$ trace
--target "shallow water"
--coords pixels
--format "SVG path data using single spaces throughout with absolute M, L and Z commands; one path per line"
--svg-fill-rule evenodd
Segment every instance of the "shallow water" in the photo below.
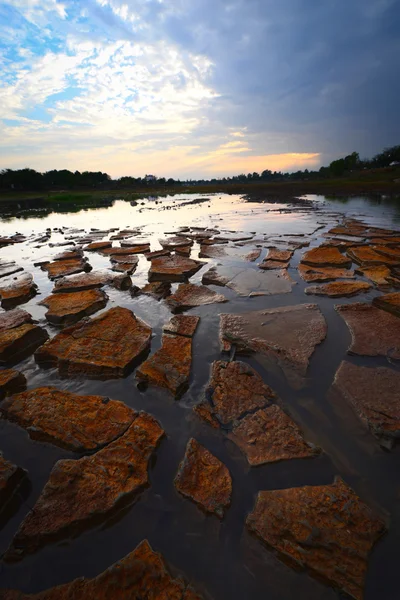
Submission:
M 354 298 L 334 300 L 304 295 L 305 286 L 295 268 L 305 249 L 296 250 L 288 271 L 296 283 L 291 293 L 250 298 L 240 297 L 232 289 L 210 286 L 230 301 L 186 311 L 202 318 L 194 339 L 192 371 L 189 389 L 178 402 L 167 391 L 151 387 L 141 392 L 137 387 L 134 373 L 121 380 L 97 381 L 60 379 L 56 369 L 42 370 L 31 357 L 17 366 L 27 376 L 29 389 L 47 384 L 78 393 L 102 394 L 153 414 L 168 434 L 161 443 L 150 471 L 151 485 L 133 505 L 127 506 L 103 525 L 64 542 L 49 546 L 15 564 L 0 563 L 0 587 L 36 592 L 81 576 L 93 577 L 134 549 L 144 537 L 207 598 L 242 600 L 326 600 L 339 597 L 331 588 L 285 565 L 247 532 L 244 523 L 259 490 L 331 483 L 338 474 L 389 523 L 389 532 L 375 547 L 370 558 L 365 591 L 365 599 L 395 600 L 399 590 L 398 547 L 400 536 L 399 446 L 387 453 L 347 407 L 332 403 L 326 396 L 340 362 L 345 359 L 358 364 L 391 366 L 383 358 L 351 357 L 345 354 L 351 338 L 346 325 L 333 308 L 335 304 L 370 300 L 380 293 L 375 290 Z M 272 369 L 261 356 L 239 357 L 253 366 L 279 395 L 282 403 L 310 440 L 324 450 L 322 456 L 313 459 L 285 461 L 250 469 L 241 451 L 220 432 L 202 423 L 190 409 L 203 398 L 212 361 L 221 357 L 218 339 L 219 315 L 311 302 L 319 305 L 328 325 L 328 336 L 311 357 L 306 386 L 300 390 L 292 389 L 279 369 Z M 211 265 L 219 263 L 256 270 L 267 252 L 266 245 L 275 240 L 283 242 L 288 234 L 311 241 L 311 248 L 323 241 L 322 234 L 348 214 L 373 225 L 400 229 L 400 205 L 358 197 L 345 201 L 314 197 L 317 209 L 275 204 L 248 204 L 237 196 L 217 195 L 203 203 L 180 206 L 190 196 L 177 196 L 160 200 L 144 199 L 136 206 L 117 200 L 112 207 L 37 217 L 7 219 L 0 224 L 1 236 L 18 232 L 36 237 L 50 227 L 86 229 L 141 228 L 143 239 L 150 239 L 152 251 L 159 247 L 158 240 L 182 226 L 218 227 L 224 236 L 230 232 L 253 233 L 255 241 L 238 247 L 231 243 L 228 258 L 204 260 L 205 265 L 190 281 L 196 284 Z M 194 437 L 228 466 L 233 479 L 233 501 L 222 522 L 201 512 L 196 505 L 176 493 L 173 480 L 189 437 Z M 6 550 L 23 518 L 36 501 L 56 460 L 76 455 L 47 444 L 32 441 L 23 429 L 2 419 L 0 423 L 0 448 L 5 457 L 28 471 L 31 485 L 0 534 L 0 554 Z M 34 275 L 41 294 L 23 305 L 52 335 L 59 331 L 44 320 L 45 308 L 36 304 L 53 290 L 47 274 L 32 264 L 71 247 L 51 248 L 46 244 L 37 249 L 31 241 L 0 249 L 0 258 L 12 259 Z M 153 327 L 152 352 L 160 346 L 162 325 L 172 316 L 166 305 L 146 296 L 134 298 L 127 292 L 106 288 L 109 299 L 106 310 L 116 305 L 128 307 Z M 141 254 L 139 265 L 131 280 L 139 287 L 145 284 L 150 263 Z M 110 266 L 107 258 L 96 253 L 87 253 L 93 271 Z M 263 246 L 257 263 L 244 263 L 242 259 L 256 244 Z M 52 233 L 51 243 L 64 242 L 64 235 Z M 199 247 L 195 242 L 190 257 L 196 258 Z

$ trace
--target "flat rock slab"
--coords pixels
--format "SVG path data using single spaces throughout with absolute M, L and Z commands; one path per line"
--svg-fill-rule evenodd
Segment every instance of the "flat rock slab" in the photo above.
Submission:
M 159 301 L 168 297 L 171 293 L 171 284 L 168 282 L 163 281 L 159 282 L 152 282 L 147 284 L 142 288 L 137 293 L 150 296 Z
M 6 313 L 0 315 L 0 365 L 13 364 L 34 353 L 36 349 L 44 343 L 49 337 L 47 331 L 33 323 L 31 315 L 25 311 L 19 309 L 15 309 Z
M 202 280 L 202 285 L 211 285 L 224 286 L 230 281 L 231 277 L 223 273 L 229 273 L 230 270 L 220 265 L 217 265 L 212 267 L 203 275 Z
M 166 388 L 178 397 L 185 391 L 188 385 L 192 360 L 192 338 L 178 335 L 169 335 L 167 334 L 162 336 L 162 346 L 139 367 L 136 372 L 136 378 L 142 382 L 160 387 Z
M 163 249 L 172 250 L 182 247 L 192 246 L 194 241 L 186 237 L 180 236 L 173 236 L 165 239 L 160 239 L 159 242 Z
M 368 356 L 377 356 L 379 355 L 394 359 L 400 359 L 400 320 L 396 317 L 387 312 L 365 303 L 350 304 L 335 306 L 336 310 L 345 321 L 349 329 L 352 336 L 352 341 L 347 353 Z
M 313 457 L 320 453 L 320 449 L 305 441 L 301 431 L 294 421 L 280 408 L 276 405 L 272 405 L 247 416 L 234 425 L 232 432 L 227 436 L 244 452 L 251 467 L 268 463 L 291 459 L 299 459 Z
M 169 297 L 166 301 L 172 312 L 181 312 L 194 307 L 216 303 L 221 303 L 228 302 L 224 295 L 218 294 L 204 285 L 197 285 L 188 283 L 190 284 L 180 284 L 176 292 Z
M 342 267 L 346 268 L 351 266 L 352 260 L 340 253 L 338 249 L 334 247 L 316 247 L 304 253 L 301 260 L 301 263 L 312 266 L 320 266 Z
M 47 320 L 51 323 L 57 325 L 69 325 L 78 321 L 83 318 L 92 314 L 105 307 L 108 301 L 108 296 L 102 290 L 96 289 L 91 289 L 78 292 L 61 293 L 53 294 L 42 300 L 39 304 L 49 308 L 45 315 Z
M 398 260 L 400 260 L 400 248 L 396 247 L 392 247 L 383 245 L 373 245 L 373 250 L 379 254 L 381 254 L 386 257 L 392 258 Z
M 232 289 L 241 296 L 265 296 L 290 293 L 295 282 L 290 277 L 287 271 L 283 269 L 277 270 L 270 272 L 264 272 L 250 268 L 242 270 L 229 281 L 226 286 Z
M 74 377 L 84 376 L 88 378 L 101 379 L 124 377 L 131 371 L 135 363 L 141 359 L 149 349 L 152 330 L 148 325 L 138 318 L 127 308 L 115 307 L 95 318 L 88 318 L 77 324 L 65 329 L 45 344 L 35 355 L 36 360 L 40 366 L 58 366 L 60 375 Z
M 386 265 L 377 265 L 370 267 L 365 267 L 355 270 L 356 273 L 369 279 L 379 289 L 385 289 L 390 288 L 392 284 L 390 280 L 392 276 L 391 271 Z
M 267 261 L 275 261 L 284 262 L 289 261 L 292 257 L 294 252 L 291 250 L 281 250 L 275 247 L 271 247 L 273 248 L 270 248 L 267 255 L 265 259 Z
M 179 577 L 174 579 L 169 572 L 163 558 L 160 554 L 153 551 L 148 541 L 144 540 L 130 553 L 93 579 L 81 578 L 36 594 L 27 594 L 14 590 L 0 590 L 1 600 L 120 600 L 129 598 L 133 600 L 203 600 L 198 594 Z
M 34 552 L 43 545 L 75 534 L 85 527 L 104 519 L 125 500 L 131 500 L 149 484 L 148 471 L 149 460 L 165 432 L 153 417 L 145 413 L 139 413 L 125 434 L 93 455 L 74 460 L 60 460 L 54 466 L 39 498 L 20 526 L 4 558 L 9 561 L 20 560 L 24 555 Z
M 177 315 L 172 317 L 168 323 L 164 325 L 163 330 L 164 333 L 179 335 L 189 337 L 193 337 L 194 334 L 200 321 L 200 317 L 196 316 L 182 315 Z
M 317 283 L 331 281 L 337 279 L 355 279 L 355 271 L 332 267 L 312 267 L 300 263 L 298 266 L 299 273 L 303 280 L 309 283 Z
M 336 281 L 317 286 L 313 286 L 305 288 L 305 293 L 308 295 L 312 295 L 327 296 L 335 298 L 340 297 L 349 297 L 368 292 L 372 288 L 369 283 L 358 281 L 354 282 L 344 281 Z
M 307 371 L 309 360 L 317 345 L 325 339 L 327 331 L 327 326 L 324 318 L 317 304 L 302 304 L 298 305 L 250 312 L 242 314 L 221 314 L 220 319 L 220 340 L 223 351 L 230 351 L 233 344 L 239 353 L 255 352 L 264 355 L 274 363 L 279 365 L 292 385 L 301 386 Z
M 381 367 L 372 368 L 359 366 L 343 361 L 336 373 L 333 386 L 353 408 L 357 414 L 384 447 L 391 448 L 395 442 L 400 439 L 400 373 L 392 369 Z
M 198 261 L 177 255 L 171 256 L 163 256 L 152 260 L 149 272 L 149 281 L 163 281 L 178 282 L 183 281 L 192 276 L 204 266 L 205 262 Z
M 361 246 L 352 248 L 347 251 L 348 256 L 355 262 L 360 265 L 365 266 L 372 266 L 382 264 L 392 266 L 396 266 L 400 265 L 400 258 L 395 259 L 376 252 L 372 247 L 368 246 Z
M 11 421 L 16 422 L 22 427 L 26 429 L 32 438 L 44 442 L 50 442 L 65 449 L 77 452 L 96 451 L 123 435 L 132 423 L 136 415 L 134 411 L 123 403 L 100 396 L 84 396 L 57 389 L 53 387 L 42 387 L 18 394 L 7 400 L 0 407 L 0 414 Z
M 138 267 L 137 266 L 139 262 L 139 257 L 136 255 L 115 255 L 110 257 L 110 260 L 112 263 L 129 264 L 133 266 Z
M 6 397 L 26 389 L 26 379 L 22 372 L 12 369 L 4 369 L 0 371 L 0 400 L 2 400 Z
M 219 258 L 227 256 L 227 252 L 226 252 L 225 248 L 219 245 L 214 245 L 202 244 L 200 247 L 199 258 Z
M 47 271 L 48 277 L 52 280 L 56 279 L 60 277 L 66 276 L 78 273 L 85 271 L 90 271 L 92 267 L 90 265 L 86 260 L 81 258 L 82 259 L 73 259 L 46 263 L 41 266 L 42 270 Z
M 162 249 L 164 250 L 159 250 L 151 252 L 146 253 L 145 256 L 148 261 L 150 261 L 154 258 L 158 258 L 164 256 L 171 256 L 171 254 L 169 250 L 166 250 Z
M 60 261 L 74 259 L 81 259 L 83 255 L 83 250 L 78 247 L 72 250 L 64 251 L 54 256 L 53 260 L 56 261 Z
M 103 255 L 111 257 L 118 256 L 122 256 L 138 254 L 147 252 L 150 250 L 150 246 L 146 245 L 145 246 L 140 245 L 140 246 L 115 247 L 107 248 L 100 251 Z
M 225 465 L 205 448 L 198 443 L 194 438 L 191 438 L 187 445 L 185 456 L 180 465 L 174 482 L 176 488 L 182 495 L 191 499 L 207 512 L 215 514 L 222 519 L 226 510 L 230 506 L 232 491 L 232 480 L 229 471 Z
M 0 287 L 1 306 L 5 309 L 9 309 L 26 302 L 37 294 L 37 287 L 33 280 L 33 275 L 25 273 L 12 279 L 9 278 L 1 282 Z
M 132 284 L 131 278 L 127 275 L 118 275 L 108 271 L 100 272 L 83 273 L 61 278 L 56 281 L 53 289 L 53 293 L 70 292 L 80 292 L 86 290 L 104 287 L 105 286 L 111 286 L 117 289 L 125 290 L 130 288 Z
M 15 273 L 23 271 L 23 268 L 17 265 L 12 261 L 13 262 L 0 262 L 0 278 L 6 277 L 15 274 Z
M 400 317 L 400 291 L 392 293 L 377 297 L 373 299 L 373 305 L 379 308 L 389 312 L 398 317 Z
M 5 507 L 11 499 L 22 480 L 26 475 L 25 471 L 4 458 L 0 451 L 0 514 L 4 509 Z M 1 589 L 0 591 L 0 597 L 1 595 Z
M 87 245 L 82 249 L 85 251 L 92 251 L 92 252 L 96 251 L 100 251 L 112 247 L 112 242 L 110 241 L 100 241 L 96 242 L 93 242 Z
M 260 257 L 262 249 L 255 249 L 244 256 L 244 259 L 250 262 L 254 262 L 255 261 Z
M 241 418 L 256 409 L 270 405 L 271 401 L 276 400 L 276 396 L 272 389 L 264 383 L 260 375 L 251 367 L 245 363 L 238 361 L 229 362 L 219 361 L 214 361 L 212 365 L 210 382 L 206 391 L 206 395 L 210 402 L 213 413 L 220 423 L 228 424 Z
M 341 478 L 337 478 L 332 485 L 312 486 L 259 492 L 253 512 L 247 517 L 247 527 L 254 533 L 269 547 L 275 550 L 281 559 L 297 568 L 305 568 L 314 576 L 357 600 L 362 600 L 369 553 L 374 544 L 385 531 L 384 524 Z
M 136 271 L 137 265 L 138 264 L 126 263 L 121 263 L 117 262 L 112 264 L 112 271 L 125 274 L 127 276 L 131 275 L 132 274 Z

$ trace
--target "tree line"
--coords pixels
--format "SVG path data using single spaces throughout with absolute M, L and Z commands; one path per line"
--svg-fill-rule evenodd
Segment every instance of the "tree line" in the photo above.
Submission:
M 86 189 L 131 189 L 147 187 L 152 188 L 165 186 L 169 187 L 183 185 L 204 185 L 210 183 L 241 183 L 313 180 L 346 177 L 355 172 L 370 169 L 384 168 L 400 162 L 400 144 L 383 150 L 371 159 L 361 159 L 357 151 L 331 162 L 329 166 L 321 168 L 317 171 L 308 170 L 285 173 L 278 171 L 265 170 L 260 173 L 254 172 L 230 177 L 181 181 L 172 178 L 158 177 L 147 175 L 138 178 L 126 176 L 113 180 L 107 173 L 86 171 L 53 170 L 41 173 L 29 168 L 15 170 L 5 169 L 0 171 L 0 191 L 36 191 Z

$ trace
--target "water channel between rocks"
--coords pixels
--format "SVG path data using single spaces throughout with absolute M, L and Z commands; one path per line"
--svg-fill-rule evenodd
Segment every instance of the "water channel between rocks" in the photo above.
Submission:
M 61 329 L 46 322 L 46 307 L 37 304 L 53 291 L 54 282 L 35 263 L 52 258 L 59 252 L 71 250 L 74 246 L 57 246 L 72 237 L 84 236 L 92 230 L 139 229 L 136 240 L 148 240 L 152 251 L 161 249 L 158 240 L 175 235 L 181 227 L 217 229 L 232 241 L 212 247 L 225 249 L 215 258 L 198 258 L 200 247 L 195 239 L 189 256 L 206 264 L 189 281 L 198 285 L 211 266 L 223 265 L 226 274 L 265 272 L 258 268 L 268 253 L 268 246 L 285 247 L 288 240 L 311 244 L 295 250 L 287 271 L 294 283 L 286 293 L 246 296 L 247 292 L 258 291 L 252 275 L 243 277 L 240 295 L 234 288 L 209 285 L 210 289 L 225 296 L 228 302 L 195 307 L 183 313 L 201 317 L 194 339 L 189 387 L 177 400 L 168 390 L 152 386 L 139 388 L 135 370 L 124 378 L 106 380 L 61 378 L 57 368 L 43 369 L 32 356 L 14 366 L 26 376 L 28 390 L 47 385 L 79 394 L 99 394 L 155 416 L 166 433 L 149 465 L 150 484 L 133 503 L 126 504 L 99 525 L 84 530 L 74 538 L 52 543 L 14 563 L 0 562 L 0 588 L 35 593 L 80 577 L 93 578 L 133 550 L 144 538 L 164 557 L 173 574 L 180 574 L 207 600 L 332 600 L 339 597 L 338 592 L 304 572 L 294 570 L 250 533 L 245 524 L 259 491 L 331 484 L 339 475 L 387 525 L 389 531 L 376 543 L 369 557 L 364 596 L 365 600 L 395 600 L 399 593 L 400 490 L 399 485 L 400 453 L 398 444 L 389 451 L 383 448 L 345 402 L 334 403 L 328 394 L 339 365 L 345 360 L 357 366 L 384 367 L 399 371 L 399 361 L 388 361 L 386 357 L 348 356 L 351 334 L 334 305 L 371 301 L 383 293 L 373 287 L 358 296 L 337 299 L 304 294 L 309 285 L 300 277 L 297 267 L 304 252 L 326 241 L 324 234 L 350 217 L 374 227 L 400 230 L 400 205 L 357 198 L 342 201 L 310 196 L 314 205 L 247 203 L 238 196 L 217 195 L 197 204 L 184 204 L 192 197 L 179 195 L 158 200 L 145 197 L 134 206 L 117 200 L 112 207 L 61 213 L 21 215 L 0 220 L 0 237 L 23 234 L 27 240 L 0 249 L 2 262 L 14 261 L 34 276 L 39 294 L 18 307 L 28 311 L 53 338 Z M 255 369 L 280 398 L 281 405 L 301 429 L 306 439 L 323 450 L 318 457 L 286 460 L 250 468 L 245 456 L 221 429 L 212 428 L 192 410 L 204 399 L 213 360 L 229 360 L 229 354 L 221 352 L 219 338 L 220 315 L 313 303 L 318 305 L 327 323 L 327 338 L 314 349 L 303 386 L 292 385 L 282 371 L 257 353 L 235 356 Z M 24 428 L 3 418 L 0 422 L 0 450 L 6 459 L 26 470 L 28 477 L 15 499 L 0 530 L 0 554 L 5 553 L 24 518 L 37 501 L 56 461 L 80 456 L 51 444 L 32 440 Z M 206 514 L 176 490 L 174 480 L 189 439 L 194 438 L 227 466 L 232 477 L 232 501 L 222 520 Z M 152 328 L 151 355 L 161 347 L 162 328 L 173 316 L 166 301 L 105 286 L 108 302 L 94 317 L 116 306 L 128 308 Z M 142 288 L 148 281 L 149 261 L 138 253 L 139 263 L 131 277 L 133 285 Z M 109 257 L 97 252 L 84 252 L 94 272 L 111 268 Z M 259 248 L 261 253 L 254 263 L 244 258 L 247 254 Z M 47 242 L 34 242 L 50 228 L 54 231 Z M 98 238 L 108 240 L 115 231 Z M 173 293 L 180 283 L 172 283 Z

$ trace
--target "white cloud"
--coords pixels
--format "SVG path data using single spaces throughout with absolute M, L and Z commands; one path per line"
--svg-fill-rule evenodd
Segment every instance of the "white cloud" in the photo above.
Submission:
M 48 13 L 54 13 L 59 17 L 63 19 L 67 16 L 65 4 L 56 0 L 7 0 L 7 4 L 13 6 L 29 21 L 36 24 L 43 24 L 43 22 L 47 20 Z

